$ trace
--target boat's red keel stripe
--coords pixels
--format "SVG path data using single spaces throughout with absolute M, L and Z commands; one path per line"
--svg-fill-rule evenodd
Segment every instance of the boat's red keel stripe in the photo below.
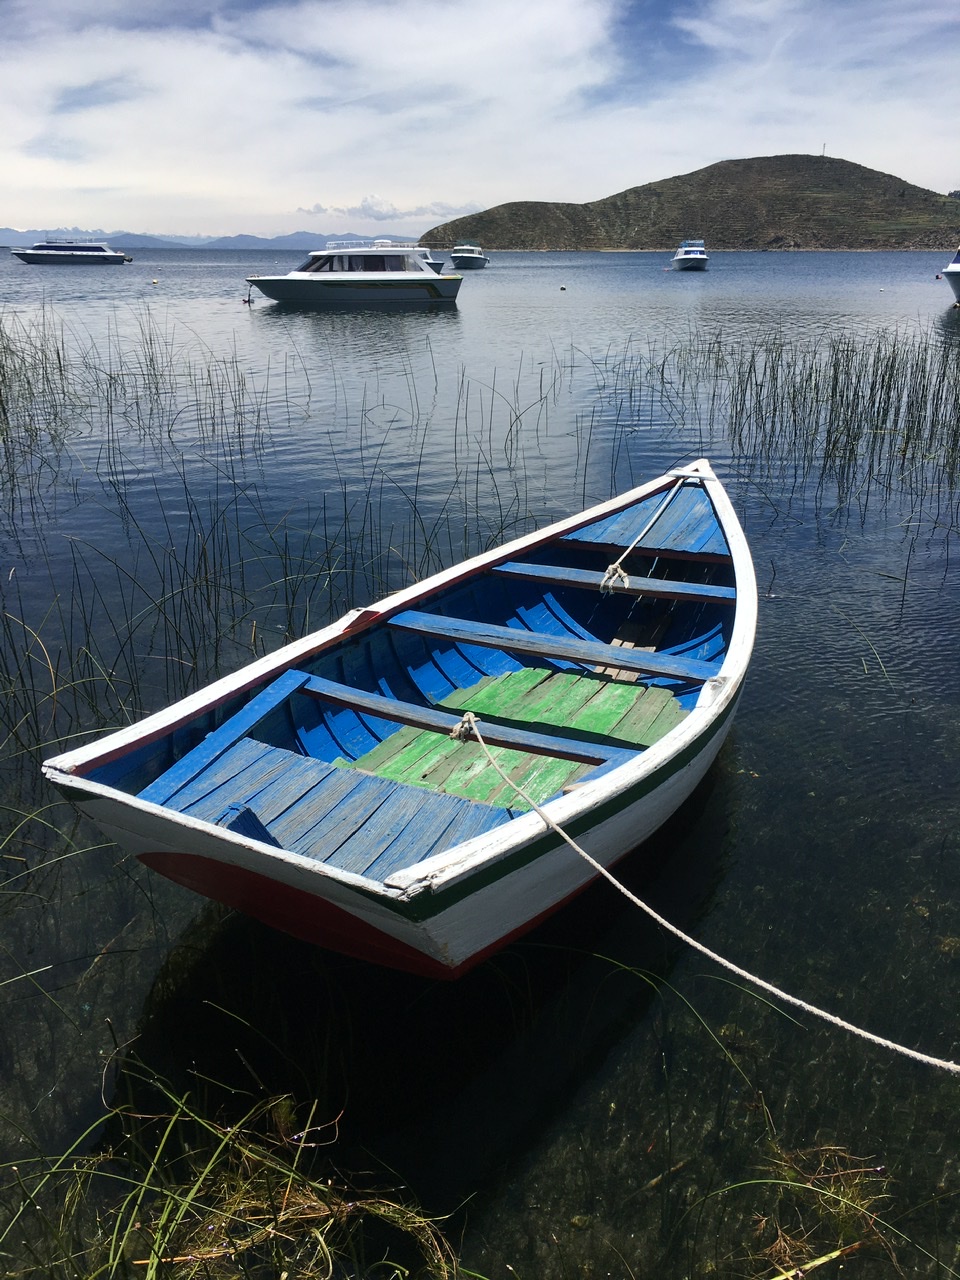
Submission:
M 333 949 L 354 957 L 426 976 L 449 978 L 459 976 L 463 969 L 453 969 L 371 926 L 342 908 L 247 869 L 229 865 L 203 856 L 161 852 L 139 854 L 139 861 L 181 885 L 253 917 L 281 931 L 311 943 Z

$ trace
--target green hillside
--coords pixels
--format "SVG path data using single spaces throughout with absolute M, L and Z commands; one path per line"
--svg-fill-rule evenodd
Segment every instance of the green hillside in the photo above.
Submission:
M 487 249 L 548 250 L 673 250 L 682 238 L 703 237 L 709 250 L 788 249 L 924 249 L 952 251 L 960 239 L 960 200 L 917 187 L 898 178 L 843 160 L 823 156 L 787 155 L 718 162 L 695 172 L 636 187 L 588 204 L 512 202 L 437 226 L 422 236 L 420 244 L 444 250 L 461 241 L 475 241 Z

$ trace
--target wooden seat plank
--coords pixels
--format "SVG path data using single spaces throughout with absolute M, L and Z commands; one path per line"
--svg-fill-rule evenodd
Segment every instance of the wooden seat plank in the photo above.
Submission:
M 611 667 L 702 683 L 718 673 L 720 664 L 649 651 L 510 627 L 483 623 L 406 609 L 389 619 L 387 625 L 457 642 L 504 649 L 542 657 L 555 657 L 592 666 Z
M 336 704 L 351 706 L 360 711 L 368 711 L 381 718 L 399 724 L 406 724 L 447 734 L 460 722 L 460 716 L 436 709 L 399 701 L 351 688 L 319 677 L 307 677 L 302 692 Z M 623 754 L 616 748 L 602 743 L 574 740 L 559 734 L 540 733 L 532 729 L 517 729 L 490 722 L 483 729 L 485 740 L 494 745 L 513 747 L 532 752 L 558 756 L 586 762 L 600 763 Z
M 340 842 L 335 853 L 324 858 L 325 862 L 342 870 L 365 874 L 370 866 L 395 845 L 393 862 L 414 863 L 437 848 L 454 819 L 459 807 L 467 802 L 459 798 L 392 785 L 389 793 L 361 824 L 354 823 L 348 838 Z M 416 857 L 399 851 L 404 847 L 416 849 Z
M 504 808 L 494 808 L 461 799 L 457 807 L 452 820 L 443 832 L 442 836 L 430 850 L 424 850 L 421 839 L 414 843 L 407 830 L 401 834 L 366 868 L 365 875 L 381 880 L 422 860 L 433 852 L 440 852 L 440 843 L 445 848 L 450 848 L 477 835 L 483 834 L 508 821 L 519 812 Z
M 262 744 L 246 739 L 242 739 L 198 772 L 191 771 L 191 776 L 164 802 L 179 811 L 215 822 L 231 800 L 241 796 L 245 798 L 284 766 L 278 761 L 264 762 Z
M 605 574 L 593 571 L 518 562 L 506 562 L 491 571 L 496 574 L 560 586 L 569 586 L 598 591 L 602 589 L 613 593 L 702 602 L 720 602 L 732 604 L 736 602 L 736 590 L 732 587 L 632 575 L 626 584 L 616 580 L 607 581 Z

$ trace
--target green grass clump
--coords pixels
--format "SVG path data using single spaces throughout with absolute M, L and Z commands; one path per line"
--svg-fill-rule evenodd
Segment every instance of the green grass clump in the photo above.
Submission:
M 355 1191 L 336 1183 L 318 1157 L 336 1137 L 336 1123 L 316 1124 L 312 1108 L 300 1129 L 289 1097 L 264 1101 L 237 1124 L 222 1124 L 201 1115 L 186 1096 L 177 1096 L 161 1080 L 148 1083 L 166 1105 L 151 1116 L 120 1106 L 108 1117 L 107 1138 L 96 1155 L 81 1155 L 83 1141 L 59 1160 L 39 1159 L 7 1166 L 0 1204 L 7 1222 L 0 1232 L 0 1255 L 17 1258 L 16 1269 L 5 1274 L 48 1280 L 118 1280 L 141 1276 L 142 1280 L 265 1280 L 343 1276 L 397 1280 L 418 1275 L 447 1280 L 460 1274 L 455 1258 L 438 1225 L 421 1214 L 408 1200 L 376 1191 Z

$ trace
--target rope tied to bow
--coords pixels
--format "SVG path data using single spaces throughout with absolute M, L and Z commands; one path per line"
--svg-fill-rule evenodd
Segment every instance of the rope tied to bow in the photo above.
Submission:
M 608 566 L 601 581 L 600 590 L 601 594 L 610 594 L 617 584 L 625 588 L 629 588 L 630 582 L 629 576 L 622 567 L 621 562 L 617 561 Z
M 476 717 L 473 712 L 466 711 L 459 722 L 450 729 L 449 738 L 462 742 L 475 740 L 483 744 L 476 723 Z

